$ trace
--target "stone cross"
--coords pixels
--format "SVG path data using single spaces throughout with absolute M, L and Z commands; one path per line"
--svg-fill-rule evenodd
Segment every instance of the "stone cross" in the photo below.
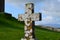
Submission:
M 34 14 L 34 4 L 33 3 L 30 3 L 26 4 L 26 10 L 25 14 L 22 14 L 18 15 L 18 21 L 24 21 L 25 23 L 24 29 L 25 31 L 24 30 L 25 35 L 24 38 L 20 39 L 23 40 L 35 40 L 34 27 L 34 21 L 38 21 L 41 20 L 41 14 L 39 13 Z

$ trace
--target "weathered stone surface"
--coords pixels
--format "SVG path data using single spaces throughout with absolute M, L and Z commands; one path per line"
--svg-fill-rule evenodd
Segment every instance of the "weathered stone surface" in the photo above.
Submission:
M 34 27 L 34 21 L 38 21 L 41 20 L 41 14 L 39 13 L 34 14 L 34 4 L 33 3 L 30 3 L 26 4 L 26 10 L 25 14 L 22 14 L 18 15 L 18 21 L 24 21 L 25 23 L 24 30 L 25 30 L 24 34 L 25 32 L 25 39 L 23 38 L 22 40 L 35 40 Z
M 26 15 L 28 14 L 22 14 L 18 15 L 18 21 L 24 21 L 28 18 L 31 18 L 32 21 L 39 21 L 40 19 L 40 15 L 41 17 L 40 13 L 38 13 L 34 14 Z M 28 19 L 27 21 L 29 21 Z

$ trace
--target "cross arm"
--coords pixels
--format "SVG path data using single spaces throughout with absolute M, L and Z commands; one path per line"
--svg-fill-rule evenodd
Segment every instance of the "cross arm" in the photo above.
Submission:
M 24 19 L 25 15 L 23 14 L 18 14 L 18 21 L 24 21 Z
M 31 20 L 34 21 L 41 21 L 41 13 L 36 13 L 31 15 Z
M 31 18 L 32 21 L 37 21 L 41 20 L 41 13 L 36 13 L 34 14 L 34 13 L 29 15 L 25 14 L 19 14 L 18 17 L 18 21 L 23 21 L 27 19 L 25 18 Z

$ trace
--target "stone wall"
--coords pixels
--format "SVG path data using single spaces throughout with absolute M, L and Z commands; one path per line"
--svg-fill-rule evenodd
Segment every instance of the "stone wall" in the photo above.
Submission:
M 4 12 L 4 8 L 5 4 L 4 6 L 4 0 L 0 0 L 0 12 Z
M 40 26 L 40 28 L 42 28 L 54 31 L 59 32 L 60 32 L 60 29 L 47 26 Z

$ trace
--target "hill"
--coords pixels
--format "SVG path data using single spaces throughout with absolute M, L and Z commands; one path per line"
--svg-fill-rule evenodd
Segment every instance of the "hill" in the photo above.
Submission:
M 0 15 L 0 40 L 20 40 L 24 35 L 24 22 L 20 22 L 9 14 L 5 13 L 3 15 L 3 11 Z M 60 40 L 60 32 L 56 32 L 45 29 L 41 28 L 37 26 L 35 26 L 35 34 L 37 39 L 40 40 Z

